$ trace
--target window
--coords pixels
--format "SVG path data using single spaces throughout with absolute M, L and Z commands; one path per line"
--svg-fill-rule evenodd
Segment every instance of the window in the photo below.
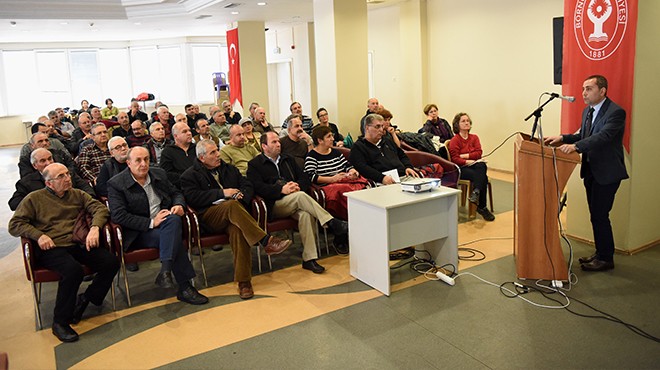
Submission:
M 43 110 L 34 109 L 33 105 L 36 100 L 40 98 L 36 92 L 38 87 L 38 83 L 36 71 L 36 64 L 34 56 L 34 51 L 3 51 L 4 67 L 4 83 L 6 88 L 7 98 L 7 114 L 12 115 L 20 115 L 28 113 L 32 114 L 36 114 Z
M 193 79 L 194 88 L 193 95 L 193 100 L 198 103 L 215 102 L 216 96 L 213 85 L 213 72 L 227 71 L 222 69 L 221 64 L 222 59 L 221 48 L 215 45 L 194 45 L 192 48 L 192 57 Z
M 175 47 L 162 47 L 158 49 L 158 63 L 160 71 L 160 75 L 158 79 L 159 85 L 158 91 L 160 95 L 161 100 L 167 104 L 184 104 L 188 102 L 189 95 L 187 92 L 187 85 L 183 78 L 184 74 L 182 65 L 181 48 L 177 46 Z
M 69 104 L 76 109 L 80 109 L 80 101 L 85 100 L 96 106 L 103 107 L 103 100 L 98 70 L 97 50 L 74 50 L 69 53 L 69 64 L 71 79 L 71 100 Z
M 98 52 L 100 62 L 99 66 L 100 80 L 103 93 L 103 103 L 106 98 L 111 98 L 115 104 L 112 104 L 120 109 L 129 107 L 131 98 L 137 96 L 141 92 L 132 92 L 131 71 L 127 49 L 103 49 Z

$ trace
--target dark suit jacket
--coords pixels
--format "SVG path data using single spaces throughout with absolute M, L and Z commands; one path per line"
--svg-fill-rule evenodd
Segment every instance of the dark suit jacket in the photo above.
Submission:
M 129 248 L 140 232 L 148 231 L 151 220 L 148 197 L 142 186 L 133 179 L 128 167 L 108 181 L 108 187 L 109 205 L 112 221 L 122 226 L 123 232 L 124 250 Z M 181 205 L 185 207 L 184 197 L 168 180 L 165 172 L 159 168 L 152 167 L 148 170 L 152 187 L 161 200 L 160 209 L 169 209 L 175 205 Z
M 275 202 L 285 196 L 281 192 L 284 184 L 290 181 L 297 182 L 300 187 L 300 191 L 307 192 L 311 185 L 310 179 L 296 163 L 294 158 L 285 154 L 281 154 L 279 164 L 278 162 L 279 172 L 275 164 L 262 153 L 248 163 L 247 178 L 253 185 L 256 194 L 264 198 L 270 215 L 272 215 L 272 208 Z
M 625 166 L 622 141 L 625 127 L 626 112 L 610 99 L 606 98 L 591 126 L 591 135 L 585 138 L 586 133 L 585 124 L 586 117 L 589 107 L 585 108 L 582 114 L 582 125 L 579 133 L 563 135 L 563 142 L 570 144 L 574 143 L 582 156 L 581 177 L 584 178 L 589 168 L 596 182 L 602 185 L 612 184 L 628 178 Z M 589 163 L 585 167 L 585 162 Z
M 198 212 L 202 213 L 212 206 L 214 201 L 224 198 L 224 194 L 210 172 L 199 160 L 195 160 L 193 166 L 184 172 L 180 178 L 182 190 L 187 203 Z M 252 185 L 246 178 L 241 175 L 238 169 L 234 166 L 221 161 L 220 165 L 217 169 L 219 173 L 219 177 L 223 188 L 235 188 L 240 190 L 244 196 L 241 202 L 248 210 L 254 193 Z

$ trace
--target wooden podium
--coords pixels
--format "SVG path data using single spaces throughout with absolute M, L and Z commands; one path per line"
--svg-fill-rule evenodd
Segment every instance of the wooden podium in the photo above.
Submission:
M 530 140 L 530 136 L 520 132 L 516 138 L 514 160 L 514 253 L 518 278 L 568 281 L 568 270 L 560 243 L 558 219 L 559 197 L 576 165 L 581 161 L 578 153 L 566 154 L 546 145 L 542 146 L 538 139 Z

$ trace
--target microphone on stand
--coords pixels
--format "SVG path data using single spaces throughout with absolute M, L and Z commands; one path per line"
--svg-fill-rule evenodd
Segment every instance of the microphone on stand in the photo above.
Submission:
M 545 93 L 555 98 L 559 98 L 565 100 L 569 102 L 573 102 L 575 101 L 575 97 L 571 96 L 564 96 L 560 94 L 556 93 L 547 93 L 547 92 Z

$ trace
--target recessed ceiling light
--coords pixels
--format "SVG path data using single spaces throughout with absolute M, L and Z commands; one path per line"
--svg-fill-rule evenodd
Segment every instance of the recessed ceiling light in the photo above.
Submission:
M 16 27 L 17 23 L 15 21 L 11 21 L 10 23 L 11 27 Z
M 61 25 L 68 25 L 68 22 L 60 22 Z
M 134 25 L 138 25 L 137 26 L 141 25 L 141 22 L 135 22 Z
M 232 11 L 231 14 L 233 15 L 237 15 L 240 13 L 237 11 Z
M 260 6 L 264 6 L 268 4 L 265 2 L 258 2 L 257 5 Z

